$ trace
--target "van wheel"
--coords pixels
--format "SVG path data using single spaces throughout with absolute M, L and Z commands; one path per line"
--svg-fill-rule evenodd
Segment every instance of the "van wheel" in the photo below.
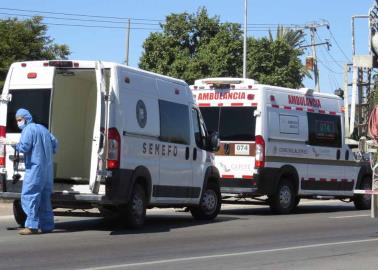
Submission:
M 13 203 L 13 211 L 14 217 L 18 225 L 23 228 L 25 225 L 26 219 L 27 217 L 23 210 L 21 205 L 21 201 L 19 200 L 14 200 Z
M 206 188 L 202 195 L 199 206 L 189 208 L 192 215 L 196 220 L 211 220 L 213 219 L 219 214 L 221 206 L 221 195 L 220 190 L 218 185 L 214 183 L 209 183 Z
M 125 219 L 126 223 L 126 226 L 129 228 L 136 229 L 142 227 L 144 223 L 146 214 L 146 197 L 145 192 L 141 185 L 137 183 L 134 187 L 130 200 L 127 205 L 124 206 L 123 211 L 123 215 Z
M 291 213 L 294 208 L 296 207 L 298 201 L 296 199 L 294 188 L 292 182 L 285 178 L 283 178 L 280 182 L 274 195 L 269 196 L 269 200 L 270 208 L 273 213 L 280 214 L 287 214 Z
M 371 196 L 373 195 L 365 194 L 357 194 L 356 196 L 355 194 L 353 201 L 356 209 L 361 210 L 367 210 L 371 208 Z M 367 176 L 363 178 L 361 183 L 360 185 L 360 189 L 365 190 L 371 190 L 372 188 L 372 181 L 371 177 Z

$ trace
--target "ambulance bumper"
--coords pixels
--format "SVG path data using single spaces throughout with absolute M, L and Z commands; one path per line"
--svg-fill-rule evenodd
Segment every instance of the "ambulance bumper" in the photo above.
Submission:
M 277 187 L 278 183 L 280 170 L 277 168 L 263 168 L 258 170 L 258 173 L 253 175 L 252 179 L 228 178 L 220 178 L 221 189 L 221 193 L 227 193 L 253 195 L 270 195 L 274 193 Z

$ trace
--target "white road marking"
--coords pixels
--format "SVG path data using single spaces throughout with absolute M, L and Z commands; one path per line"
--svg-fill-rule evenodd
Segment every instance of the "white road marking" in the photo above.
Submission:
M 0 216 L 0 220 L 5 220 L 13 218 L 13 215 L 7 215 L 3 216 Z
M 250 255 L 266 253 L 271 253 L 275 252 L 296 250 L 308 248 L 314 248 L 330 246 L 344 245 L 360 243 L 373 242 L 377 242 L 378 238 L 373 239 L 365 239 L 349 241 L 337 242 L 333 242 L 318 244 L 307 245 L 288 247 L 284 248 L 270 249 L 250 251 L 234 253 L 217 254 L 213 255 L 200 256 L 190 257 L 186 257 L 171 259 L 142 262 L 123 264 L 103 266 L 101 267 L 95 267 L 80 269 L 81 270 L 104 270 L 111 269 L 124 268 L 162 264 L 181 262 L 188 261 L 192 261 L 230 257 Z
M 330 217 L 328 218 L 335 219 L 339 219 L 348 218 L 363 217 L 368 217 L 371 215 L 365 214 L 360 214 L 362 215 L 358 215 L 342 216 L 338 216 Z

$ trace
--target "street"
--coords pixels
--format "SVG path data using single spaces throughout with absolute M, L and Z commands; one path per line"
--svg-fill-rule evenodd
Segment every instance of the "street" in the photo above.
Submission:
M 377 269 L 378 243 L 378 231 L 377 220 L 371 219 L 369 211 L 356 211 L 353 205 L 335 201 L 318 201 L 302 200 L 296 213 L 291 215 L 271 215 L 268 206 L 238 205 L 224 205 L 216 221 L 208 223 L 194 221 L 189 213 L 167 209 L 153 209 L 148 211 L 146 224 L 142 230 L 137 231 L 127 230 L 116 224 L 96 217 L 74 217 L 56 216 L 56 229 L 54 233 L 41 235 L 25 236 L 18 235 L 9 204 L 1 204 L 0 229 L 0 269 L 187 269 L 372 269 Z

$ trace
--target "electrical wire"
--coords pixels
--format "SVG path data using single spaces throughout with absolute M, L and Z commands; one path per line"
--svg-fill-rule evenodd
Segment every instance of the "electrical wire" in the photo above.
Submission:
M 328 28 L 328 30 L 332 38 L 335 42 L 337 46 L 342 53 L 349 63 L 351 62 L 350 58 L 348 57 L 337 41 L 334 36 L 330 28 Z
M 85 14 L 71 13 L 52 12 L 48 11 L 30 10 L 25 9 L 5 8 L 0 7 L 0 10 L 4 10 L 17 11 L 38 13 L 45 14 L 51 14 L 69 16 L 89 17 L 92 18 L 102 18 L 111 19 L 126 20 L 131 19 L 135 20 L 148 21 L 154 21 L 159 22 L 162 20 L 150 19 L 131 18 L 123 17 L 106 16 L 94 15 Z
M 61 20 L 76 21 L 89 22 L 104 23 L 121 24 L 125 24 L 129 22 L 127 21 L 118 21 L 100 20 L 86 19 L 72 18 L 68 18 L 49 16 L 41 16 L 45 19 L 52 19 Z M 0 12 L 0 14 L 4 15 L 13 16 L 27 17 L 30 18 L 39 15 L 28 15 L 24 14 L 10 13 Z M 147 23 L 137 22 L 133 22 L 133 24 L 142 25 L 151 25 L 158 26 L 161 24 L 157 23 Z
M 333 61 L 340 69 L 344 69 L 344 67 L 338 63 L 338 61 L 330 54 L 328 50 L 325 50 L 328 55 Z M 324 42 L 320 37 L 318 33 L 316 31 L 316 34 L 318 38 L 321 42 Z

